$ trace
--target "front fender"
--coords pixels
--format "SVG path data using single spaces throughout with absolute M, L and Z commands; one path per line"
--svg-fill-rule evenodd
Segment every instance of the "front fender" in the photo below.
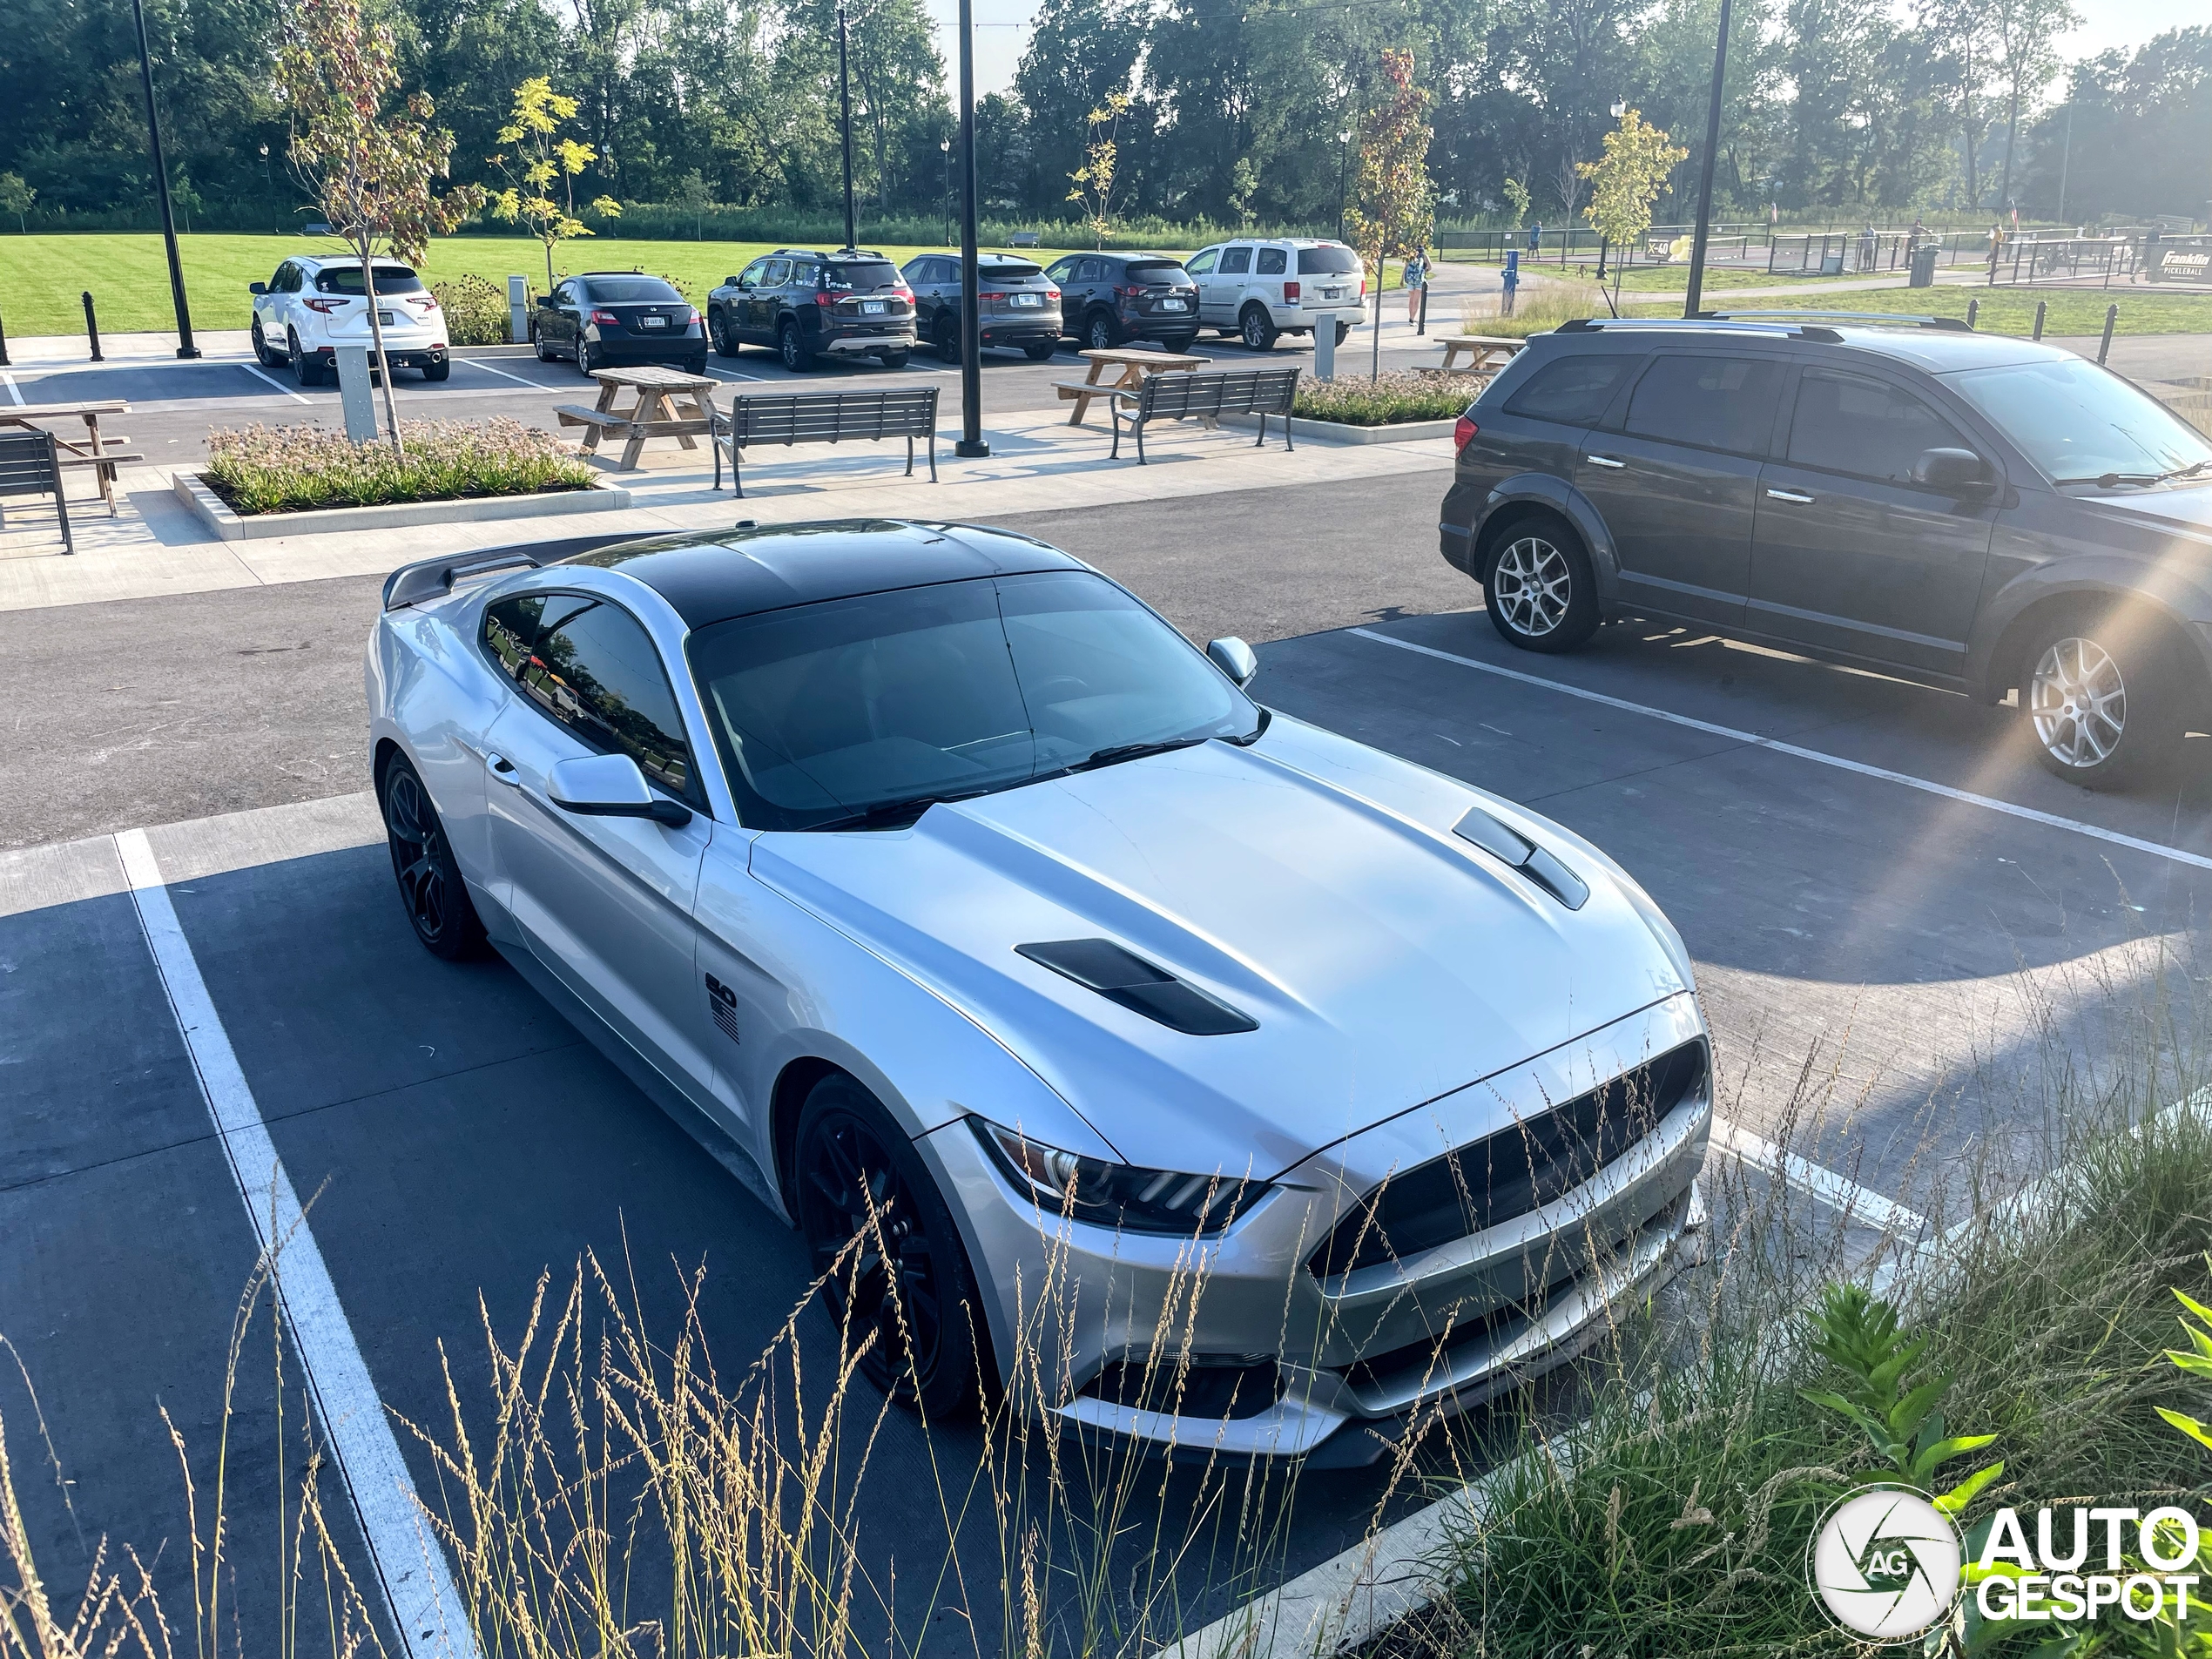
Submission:
M 1617 597 L 1619 568 L 1615 546 L 1602 516 L 1590 501 L 1568 481 L 1550 474 L 1529 471 L 1507 477 L 1490 489 L 1473 516 L 1469 542 L 1469 565 L 1475 565 L 1473 550 L 1480 547 L 1487 529 L 1501 513 L 1519 506 L 1539 505 L 1560 514 L 1572 524 L 1588 549 L 1602 600 Z M 1480 577 L 1479 569 L 1470 568 L 1469 574 Z
M 1985 700 L 1997 701 L 2012 685 L 2033 610 L 2051 602 L 2070 600 L 2090 604 L 2125 602 L 2142 605 L 2162 615 L 2188 650 L 2191 664 L 2208 685 L 2212 683 L 2212 585 L 2206 571 L 2126 552 L 2090 550 L 2046 560 L 2015 575 L 1984 604 L 1969 641 L 1966 674 L 1971 691 Z

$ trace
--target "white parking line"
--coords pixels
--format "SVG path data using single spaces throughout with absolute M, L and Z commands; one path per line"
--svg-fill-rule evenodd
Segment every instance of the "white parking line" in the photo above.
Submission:
M 1851 1218 L 1860 1220 L 1905 1243 L 1912 1243 L 1929 1225 L 1922 1216 L 1876 1193 L 1847 1177 L 1789 1153 L 1750 1130 L 1715 1116 L 1712 1135 L 1712 1145 L 1732 1154 L 1744 1163 L 1779 1177 Z
M 0 374 L 0 381 L 3 381 L 15 407 L 27 407 L 27 401 L 24 396 L 12 374 Z
M 462 359 L 455 357 L 453 361 L 486 371 L 540 391 L 550 391 L 557 389 L 499 368 L 482 359 Z
M 1373 642 L 1724 738 L 1878 779 L 2202 869 L 2212 870 L 2212 858 L 2067 818 L 1746 731 L 1729 727 L 1394 637 L 1359 626 L 1345 631 Z
M 765 382 L 768 377 L 745 374 L 738 371 L 722 368 L 710 363 L 705 366 L 705 372 L 710 375 L 718 378 L 754 382 Z
M 250 364 L 239 363 L 233 366 L 262 381 L 287 397 L 300 404 L 309 404 L 312 401 L 297 392 L 285 386 L 259 368 Z
M 115 846 L 152 956 L 260 1246 L 272 1259 L 274 1280 L 321 1425 L 361 1523 L 374 1572 L 407 1659 L 477 1659 L 475 1643 L 442 1551 L 428 1531 L 394 1433 L 321 1256 L 179 923 L 146 833 L 136 829 L 115 836 Z

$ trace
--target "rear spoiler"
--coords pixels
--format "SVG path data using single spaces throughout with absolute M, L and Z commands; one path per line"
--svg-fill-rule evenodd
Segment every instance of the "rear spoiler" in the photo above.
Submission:
M 388 611 L 444 596 L 461 580 L 505 569 L 522 567 L 537 568 L 549 562 L 547 552 L 557 556 L 573 550 L 557 545 L 542 551 L 525 546 L 513 546 L 455 556 L 448 556 L 416 562 L 400 567 L 388 577 L 382 590 L 382 608 Z

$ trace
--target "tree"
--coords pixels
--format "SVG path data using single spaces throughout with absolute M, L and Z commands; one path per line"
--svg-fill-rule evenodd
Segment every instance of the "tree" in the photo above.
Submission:
M 277 84 L 291 120 L 290 164 L 333 229 L 359 257 L 389 435 L 395 454 L 404 454 L 374 286 L 374 261 L 381 246 L 389 255 L 414 264 L 423 260 L 430 235 L 450 232 L 482 206 L 484 192 L 474 185 L 460 185 L 440 197 L 431 186 L 447 175 L 453 144 L 451 133 L 428 125 L 435 109 L 428 95 L 416 91 L 399 110 L 386 111 L 398 80 L 390 30 L 365 22 L 358 0 L 295 0 L 287 17 L 275 64 Z
M 1511 228 L 1519 228 L 1528 215 L 1531 206 L 1531 195 L 1524 182 L 1508 176 L 1502 182 L 1502 194 L 1512 209 Z
M 1434 203 L 1426 165 L 1431 134 L 1427 118 L 1432 99 L 1426 91 L 1415 85 L 1413 53 L 1395 48 L 1381 53 L 1382 97 L 1362 125 L 1357 204 L 1346 212 L 1347 234 L 1372 273 L 1376 302 L 1375 353 L 1379 354 L 1382 280 L 1386 260 L 1426 247 L 1432 232 Z
M 19 172 L 0 171 L 0 211 L 14 214 L 18 218 L 19 232 L 24 231 L 24 217 L 30 210 L 37 194 L 36 190 L 29 186 Z
M 1015 87 L 1026 118 L 1027 146 L 1038 176 L 1030 181 L 1025 206 L 1060 212 L 1064 210 L 1060 183 L 1083 164 L 1082 147 L 1089 112 L 1102 106 L 1110 92 L 1128 92 L 1143 41 L 1143 23 L 1138 9 L 1128 0 L 1062 0 L 1037 10 L 1035 24 L 1015 73 Z M 1117 154 L 1117 170 L 1127 176 L 1129 157 Z M 1125 151 L 1129 133 L 1116 134 Z M 1133 110 L 1130 126 L 1141 119 Z
M 1601 235 L 1625 254 L 1615 265 L 1615 280 L 1608 307 L 1617 317 L 1621 275 L 1627 263 L 1625 252 L 1641 239 L 1652 222 L 1652 206 L 1673 167 L 1688 155 L 1687 150 L 1673 145 L 1666 131 L 1644 124 L 1638 111 L 1631 107 L 1622 115 L 1617 130 L 1604 136 L 1602 158 L 1578 169 L 1591 187 L 1591 199 L 1585 216 Z
M 547 77 L 528 78 L 515 91 L 510 122 L 498 131 L 498 142 L 511 149 L 489 158 L 489 164 L 507 179 L 507 185 L 489 199 L 489 212 L 505 222 L 520 224 L 543 244 L 549 291 L 555 282 L 551 252 L 559 241 L 594 234 L 574 213 L 573 180 L 599 158 L 593 146 L 558 134 L 561 125 L 577 117 L 578 100 L 554 91 Z M 619 217 L 620 204 L 602 195 L 590 205 L 603 216 Z M 549 193 L 557 181 L 563 193 L 557 202 Z
M 1120 122 L 1132 102 L 1124 91 L 1110 91 L 1101 106 L 1089 111 L 1088 118 L 1089 138 L 1082 165 L 1069 175 L 1073 186 L 1065 199 L 1081 206 L 1084 222 L 1093 233 L 1099 248 L 1116 227 L 1113 214 L 1116 186 L 1116 134 Z
M 2058 65 L 2052 44 L 2055 37 L 2077 24 L 2080 18 L 2067 0 L 1993 0 L 1988 8 L 1997 33 L 2000 67 L 2007 83 L 2007 119 L 2005 153 L 1999 201 L 2000 209 L 2011 205 L 2013 164 L 2023 96 L 2047 84 Z

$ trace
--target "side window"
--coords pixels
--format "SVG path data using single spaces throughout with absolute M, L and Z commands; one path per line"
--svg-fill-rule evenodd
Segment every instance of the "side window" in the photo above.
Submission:
M 1776 360 L 1681 354 L 1659 356 L 1643 374 L 1630 398 L 1626 424 L 1629 433 L 1749 455 L 1764 454 L 1769 447 L 1783 374 L 1783 365 Z
M 1921 399 L 1883 381 L 1824 370 L 1808 370 L 1799 384 L 1787 455 L 1792 464 L 1843 472 L 1871 479 L 1905 484 L 1922 451 L 1937 448 L 1976 448 Z
M 792 260 L 789 281 L 802 287 L 812 288 L 819 285 L 820 267 L 814 262 L 808 260 Z
M 1218 250 L 1208 249 L 1195 255 L 1184 264 L 1186 272 L 1194 276 L 1214 273 Z
M 1068 258 L 1062 258 L 1047 267 L 1046 274 L 1055 281 L 1064 283 L 1069 280 L 1069 273 L 1076 262 Z
M 762 287 L 775 287 L 782 286 L 789 278 L 791 262 L 785 259 L 772 259 L 767 260 L 758 281 Z
M 759 286 L 763 273 L 768 262 L 765 260 L 757 260 L 746 266 L 738 278 L 738 287 Z
M 1252 250 L 1247 247 L 1231 247 L 1224 251 L 1222 256 L 1219 268 L 1222 274 L 1244 274 L 1250 272 Z
M 1258 251 L 1256 271 L 1260 275 L 1282 275 L 1287 273 L 1287 252 L 1280 247 L 1263 247 Z
M 651 783 L 675 795 L 697 800 L 691 752 L 660 657 L 640 624 L 617 605 L 586 600 L 563 616 L 547 615 L 541 619 L 541 631 L 519 677 L 520 687 L 538 706 L 598 752 L 629 753 Z
M 555 288 L 553 298 L 556 306 L 572 306 L 579 303 L 579 285 L 572 280 L 564 280 Z
M 528 663 L 546 601 L 545 595 L 529 595 L 496 602 L 486 609 L 482 632 L 482 644 L 496 665 L 509 680 L 518 680 Z
M 1589 427 L 1601 419 L 1635 358 L 1623 354 L 1579 354 L 1558 359 L 1539 369 L 1504 407 L 1508 415 Z

